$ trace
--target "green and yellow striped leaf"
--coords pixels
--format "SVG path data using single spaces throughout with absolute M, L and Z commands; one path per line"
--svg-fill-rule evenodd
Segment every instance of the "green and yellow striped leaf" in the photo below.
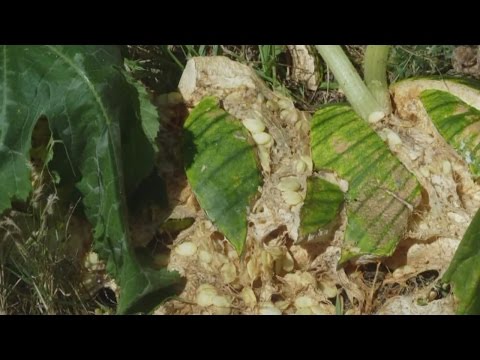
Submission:
M 212 97 L 206 97 L 194 108 L 184 125 L 184 155 L 187 178 L 200 205 L 210 219 L 232 244 L 240 255 L 243 251 L 247 232 L 247 217 L 249 208 L 257 193 L 262 183 L 262 179 L 256 156 L 255 148 L 249 134 L 240 121 L 234 118 L 219 107 L 218 101 Z
M 421 189 L 416 179 L 391 152 L 381 138 L 347 105 L 336 104 L 326 106 L 317 111 L 312 120 L 311 137 L 312 157 L 315 171 L 330 170 L 349 182 L 349 189 L 346 195 L 347 225 L 340 265 L 351 259 L 366 255 L 378 257 L 391 255 L 406 231 L 413 209 L 418 206 L 421 200 Z

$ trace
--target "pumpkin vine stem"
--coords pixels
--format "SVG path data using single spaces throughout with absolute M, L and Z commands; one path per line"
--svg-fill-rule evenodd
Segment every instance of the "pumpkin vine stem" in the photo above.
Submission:
M 391 112 L 391 107 L 386 72 L 387 63 L 390 46 L 383 46 L 369 45 L 366 51 L 364 63 L 365 77 L 365 83 L 362 79 L 343 50 L 340 45 L 316 45 L 315 47 L 320 54 L 335 77 L 340 87 L 345 94 L 349 102 L 357 114 L 362 118 L 370 122 L 377 122 L 383 118 Z

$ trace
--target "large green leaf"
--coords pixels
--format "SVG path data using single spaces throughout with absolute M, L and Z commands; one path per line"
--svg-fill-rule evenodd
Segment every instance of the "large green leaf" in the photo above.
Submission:
M 139 106 L 140 114 L 137 115 L 141 118 L 144 132 L 154 149 L 158 152 L 158 146 L 156 142 L 157 135 L 160 127 L 159 117 L 157 111 L 157 110 L 150 100 L 150 96 L 145 87 L 139 80 L 135 79 L 132 70 L 139 66 L 132 61 L 127 61 L 129 68 L 134 68 L 131 70 L 127 69 L 124 73 L 128 82 L 135 87 L 139 95 L 140 107 Z
M 127 221 L 126 194 L 134 190 L 139 182 L 153 169 L 153 149 L 144 134 L 139 116 L 139 103 L 137 91 L 125 79 L 121 72 L 123 64 L 118 48 L 113 46 L 1 46 L 0 51 L 0 185 L 0 213 L 9 208 L 12 199 L 25 201 L 31 191 L 29 161 L 30 140 L 35 123 L 42 116 L 47 117 L 53 136 L 61 142 L 76 178 L 81 180 L 76 184 L 82 194 L 86 215 L 94 226 L 95 248 L 101 257 L 107 260 L 107 268 L 122 288 L 118 312 L 147 311 L 152 309 L 138 307 L 152 294 L 158 301 L 171 294 L 171 285 L 178 282 L 178 275 L 164 272 L 155 272 L 143 267 L 136 258 L 130 245 Z
M 480 211 L 478 211 L 466 232 L 447 271 L 443 277 L 443 282 L 452 283 L 455 295 L 459 301 L 457 311 L 460 314 L 480 314 Z
M 233 245 L 238 253 L 242 253 L 247 233 L 247 215 L 249 206 L 257 193 L 262 181 L 261 175 L 257 161 L 254 147 L 249 140 L 249 134 L 242 124 L 220 108 L 217 100 L 212 97 L 206 97 L 193 110 L 184 125 L 184 155 L 186 172 L 190 184 L 201 206 L 211 220 Z
M 405 231 L 413 209 L 422 201 L 420 187 L 416 179 L 390 151 L 388 147 L 376 133 L 347 105 L 339 104 L 326 106 L 317 111 L 312 120 L 311 137 L 312 158 L 314 163 L 315 170 L 331 170 L 349 182 L 349 189 L 346 195 L 346 205 L 348 221 L 340 264 L 361 255 L 388 256 L 392 254 Z

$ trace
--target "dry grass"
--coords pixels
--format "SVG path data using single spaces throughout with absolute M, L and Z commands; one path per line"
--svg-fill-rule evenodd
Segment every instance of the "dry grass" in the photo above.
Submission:
M 93 299 L 84 284 L 85 270 L 82 262 L 84 254 L 83 246 L 88 240 L 75 212 L 75 206 L 71 206 L 59 200 L 57 189 L 52 177 L 44 163 L 52 149 L 52 143 L 46 120 L 41 118 L 36 127 L 32 139 L 32 157 L 31 162 L 33 191 L 28 203 L 15 202 L 12 210 L 0 216 L 0 313 L 9 314 L 91 314 L 99 307 Z

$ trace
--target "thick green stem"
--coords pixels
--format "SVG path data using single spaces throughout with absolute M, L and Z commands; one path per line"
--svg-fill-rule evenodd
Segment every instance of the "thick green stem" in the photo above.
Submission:
M 376 100 L 382 107 L 384 112 L 387 114 L 391 113 L 391 101 L 388 88 L 387 73 L 387 65 L 389 53 L 391 46 L 387 45 L 368 45 L 364 57 L 364 79 L 367 86 Z
M 375 122 L 383 118 L 386 114 L 382 106 L 378 103 L 361 78 L 341 47 L 337 45 L 316 45 L 316 48 L 334 75 L 339 85 L 345 94 L 348 100 L 353 108 L 359 116 L 368 121 Z

